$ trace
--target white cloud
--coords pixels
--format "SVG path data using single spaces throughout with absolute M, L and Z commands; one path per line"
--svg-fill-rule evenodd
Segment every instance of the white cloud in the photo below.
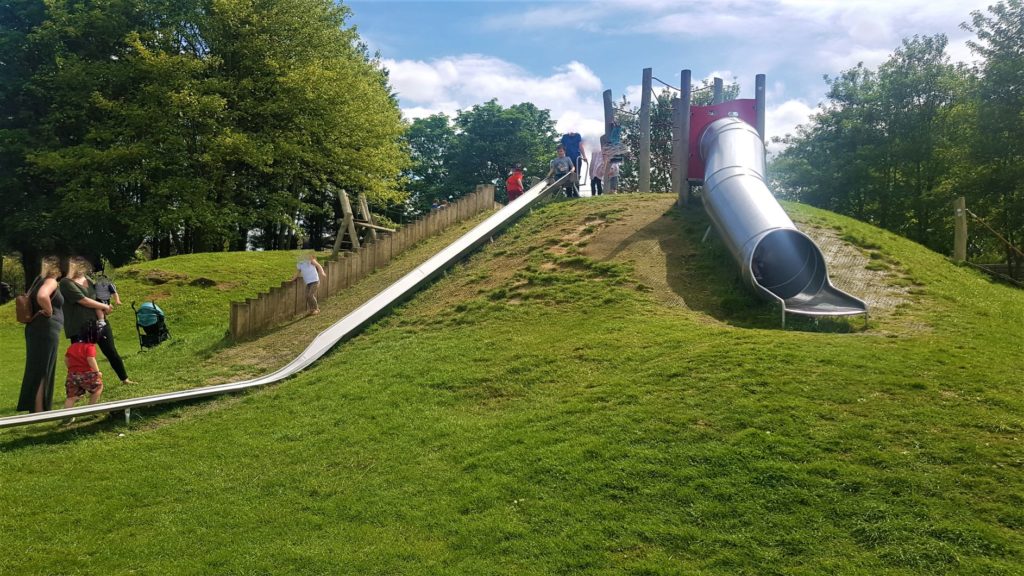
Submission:
M 967 43 L 968 38 L 964 37 L 955 41 L 951 40 L 946 51 L 952 62 L 962 62 L 970 65 L 980 61 L 980 57 L 972 53 Z
M 560 133 L 573 129 L 583 135 L 589 149 L 594 147 L 603 129 L 602 82 L 590 68 L 573 60 L 546 76 L 532 75 L 518 66 L 497 58 L 474 54 L 443 58 L 427 62 L 416 60 L 385 60 L 384 65 L 390 72 L 391 82 L 401 101 L 406 118 L 417 118 L 440 112 L 453 116 L 458 109 L 466 109 L 494 98 L 503 106 L 531 102 L 541 108 L 549 109 Z
M 816 109 L 801 100 L 790 99 L 777 106 L 768 106 L 765 116 L 765 130 L 767 138 L 779 137 L 794 133 L 797 126 L 808 122 L 809 117 Z M 774 144 L 769 141 L 767 146 L 769 154 L 777 153 L 782 150 L 783 146 L 779 144 Z
M 627 86 L 624 92 L 627 101 L 633 106 L 639 106 L 642 98 L 642 85 L 639 84 Z M 613 94 L 615 104 L 618 105 L 619 99 Z
M 721 0 L 712 4 L 692 0 L 605 0 L 586 2 L 580 9 L 547 6 L 508 9 L 487 19 L 484 25 L 506 30 L 511 20 L 526 34 L 543 30 L 565 30 L 567 34 L 577 34 L 579 30 L 598 30 L 630 45 L 678 46 L 679 66 L 693 69 L 693 82 L 714 77 L 740 80 L 743 98 L 753 98 L 754 74 L 766 73 L 769 79 L 766 127 L 769 136 L 782 136 L 807 120 L 827 88 L 821 80 L 823 73 L 834 76 L 860 62 L 874 68 L 890 56 L 904 37 L 944 33 L 950 38 L 948 52 L 953 60 L 974 60 L 964 41 L 973 35 L 958 28 L 973 10 L 983 10 L 991 0 Z M 600 93 L 605 87 L 595 71 L 607 73 L 600 65 L 634 65 L 637 81 L 644 63 L 628 62 L 616 56 L 593 66 L 573 60 L 546 72 L 529 71 L 507 60 L 479 54 L 469 54 L 430 60 L 385 60 L 407 117 L 417 117 L 436 112 L 453 113 L 496 97 L 503 106 L 527 101 L 550 110 L 560 132 L 572 128 L 583 134 L 592 149 L 602 128 L 603 110 Z M 624 95 L 634 107 L 640 104 L 640 85 L 628 85 L 624 90 L 612 85 L 616 105 Z M 655 74 L 675 86 L 679 81 L 677 70 L 655 70 Z

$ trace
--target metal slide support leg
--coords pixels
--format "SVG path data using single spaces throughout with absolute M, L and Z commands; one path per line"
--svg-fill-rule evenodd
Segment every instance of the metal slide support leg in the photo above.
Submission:
M 706 242 L 712 230 L 712 226 L 708 226 L 701 240 L 701 244 L 706 243 Z
M 130 424 L 131 410 L 131 408 L 126 408 L 124 411 L 125 423 L 126 425 Z

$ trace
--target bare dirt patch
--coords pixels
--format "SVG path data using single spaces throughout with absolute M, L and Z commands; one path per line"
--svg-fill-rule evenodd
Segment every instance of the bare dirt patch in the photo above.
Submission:
M 872 260 L 865 251 L 843 240 L 835 230 L 816 226 L 800 225 L 801 230 L 811 237 L 820 248 L 827 263 L 831 280 L 836 287 L 855 295 L 866 302 L 872 315 L 890 313 L 901 305 L 910 302 L 909 287 L 901 284 L 899 272 L 891 268 L 885 269 L 871 269 Z
M 711 238 L 705 244 L 699 241 L 707 224 L 703 217 L 686 217 L 674 209 L 674 198 L 670 195 L 638 195 L 629 197 L 628 204 L 615 221 L 600 228 L 580 251 L 593 259 L 629 262 L 633 266 L 637 280 L 650 289 L 652 296 L 666 305 L 685 307 L 706 312 L 716 307 L 712 302 L 720 298 L 709 284 L 697 261 L 698 254 L 717 239 Z M 867 301 L 873 319 L 889 315 L 912 300 L 906 276 L 896 265 L 873 259 L 870 253 L 842 239 L 836 230 L 819 226 L 797 225 L 821 247 L 833 285 Z M 720 265 L 735 269 L 735 263 L 726 255 Z M 702 210 L 697 203 L 684 210 Z
M 665 215 L 673 207 L 674 199 L 671 195 L 632 195 L 620 200 L 625 210 L 617 214 L 616 220 L 601 227 L 581 250 L 584 255 L 600 261 L 612 260 L 632 264 L 637 281 L 649 288 L 653 296 L 662 303 L 674 306 L 686 306 L 685 295 L 671 286 L 680 284 L 686 277 L 680 267 L 669 265 L 678 256 L 693 255 L 694 251 L 686 246 L 679 229 L 680 222 Z

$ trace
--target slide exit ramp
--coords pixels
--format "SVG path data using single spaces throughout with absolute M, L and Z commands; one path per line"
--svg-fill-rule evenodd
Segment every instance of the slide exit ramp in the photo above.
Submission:
M 127 422 L 133 408 L 185 401 L 237 392 L 278 382 L 295 374 L 314 363 L 339 343 L 351 338 L 398 303 L 409 297 L 419 289 L 466 256 L 556 191 L 571 175 L 567 175 L 550 185 L 543 181 L 533 186 L 517 199 L 490 216 L 464 235 L 315 337 L 305 350 L 285 366 L 270 374 L 253 379 L 123 400 L 99 403 L 92 405 L 0 418 L 0 428 L 19 426 L 99 413 L 124 411 Z
M 702 134 L 699 143 L 701 157 L 705 163 L 704 200 L 705 209 L 741 269 L 742 276 L 759 296 L 780 305 L 783 327 L 787 313 L 813 317 L 830 317 L 868 314 L 866 302 L 833 286 L 829 278 L 825 261 L 819 248 L 807 235 L 799 231 L 765 184 L 765 154 L 763 142 L 755 129 L 739 118 L 725 117 L 711 123 Z

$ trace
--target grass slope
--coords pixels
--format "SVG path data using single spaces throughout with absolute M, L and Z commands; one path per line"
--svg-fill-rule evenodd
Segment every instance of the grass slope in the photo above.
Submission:
M 745 298 L 720 244 L 699 245 L 706 218 L 667 210 L 672 198 L 634 195 L 555 203 L 533 213 L 477 256 L 311 370 L 286 384 L 246 395 L 160 412 L 129 428 L 100 422 L 78 429 L 0 432 L 0 537 L 6 544 L 0 574 L 127 574 L 206 573 L 258 574 L 1020 574 L 1024 569 L 1020 371 L 1024 294 L 987 281 L 916 245 L 856 222 L 804 207 L 787 206 L 800 222 L 833 228 L 891 271 L 891 281 L 913 287 L 905 305 L 874 318 L 866 331 L 855 322 L 817 329 L 810 322 L 779 330 L 772 307 Z M 261 342 L 268 351 L 292 337 L 287 328 Z M 663 259 L 668 275 L 648 274 L 642 262 Z M 675 237 L 650 243 L 660 230 L 676 230 Z
M 203 383 L 203 375 L 189 369 L 197 359 L 205 357 L 226 345 L 229 302 L 250 297 L 292 277 L 297 256 L 295 252 L 249 252 L 226 255 L 217 253 L 188 255 L 147 262 L 119 269 L 112 275 L 122 298 L 122 303 L 110 317 L 118 348 L 131 378 L 140 382 L 138 386 L 126 387 L 121 385 L 101 354 L 99 360 L 106 379 L 105 399 L 109 400 L 196 386 Z M 0 359 L 5 367 L 0 376 L 0 413 L 14 413 L 25 359 L 23 327 L 14 321 L 13 302 L 0 307 Z M 173 339 L 159 347 L 141 353 L 130 302 L 156 301 L 168 316 L 168 324 Z M 66 373 L 62 360 L 58 365 L 55 404 L 60 405 L 64 397 L 62 384 Z M 62 338 L 60 354 L 66 345 Z

